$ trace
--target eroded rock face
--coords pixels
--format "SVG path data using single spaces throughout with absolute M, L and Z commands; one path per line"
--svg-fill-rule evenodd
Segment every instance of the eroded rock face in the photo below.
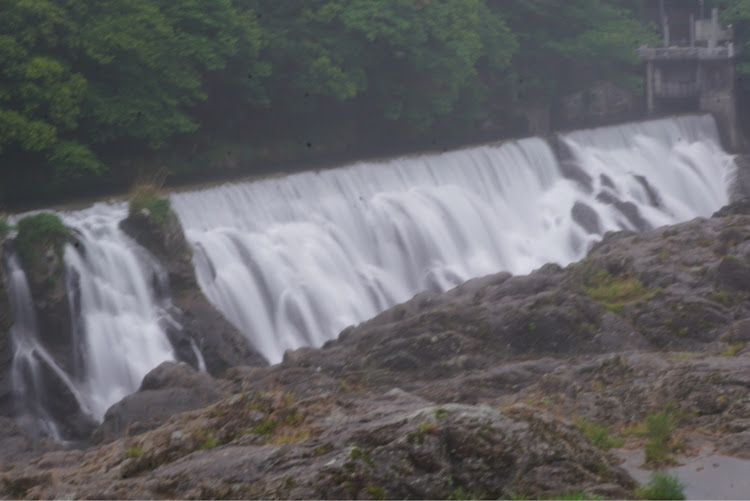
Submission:
M 257 365 L 266 365 L 267 361 L 250 347 L 246 338 L 213 307 L 198 286 L 192 261 L 192 251 L 186 240 L 177 216 L 170 209 L 163 224 L 157 223 L 146 210 L 128 216 L 120 225 L 124 231 L 152 253 L 167 271 L 173 301 L 179 310 L 176 315 L 180 328 L 168 326 L 167 333 L 180 359 L 198 367 L 191 341 L 199 348 L 205 361 L 208 371 L 218 376 L 231 367 L 244 364 Z

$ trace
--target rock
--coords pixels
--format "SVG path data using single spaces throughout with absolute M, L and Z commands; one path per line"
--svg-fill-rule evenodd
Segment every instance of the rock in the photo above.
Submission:
M 592 234 L 601 234 L 601 223 L 598 214 L 589 206 L 579 201 L 576 201 L 571 211 L 571 215 L 574 221 L 576 221 L 583 229 Z
M 144 376 L 141 386 L 137 392 L 127 396 L 107 410 L 102 424 L 92 433 L 92 442 L 97 443 L 104 443 L 114 440 L 124 433 L 135 435 L 157 427 L 175 414 L 183 411 L 205 407 L 224 396 L 224 385 L 207 374 L 195 370 L 187 365 L 170 362 L 164 362 Z
M 10 416 L 14 411 L 13 407 L 12 364 L 14 349 L 11 334 L 11 330 L 13 323 L 9 292 L 10 291 L 7 274 L 4 264 L 4 252 L 5 246 L 0 242 L 0 416 Z
M 173 315 L 178 325 L 168 325 L 167 334 L 180 360 L 190 363 L 198 368 L 193 346 L 200 350 L 210 374 L 220 375 L 229 368 L 238 365 L 266 365 L 267 361 L 250 347 L 248 340 L 212 306 L 198 286 L 192 261 L 192 251 L 186 240 L 178 217 L 169 209 L 163 223 L 157 222 L 148 211 L 132 213 L 120 223 L 121 229 L 152 253 L 166 270 L 173 302 L 177 309 Z

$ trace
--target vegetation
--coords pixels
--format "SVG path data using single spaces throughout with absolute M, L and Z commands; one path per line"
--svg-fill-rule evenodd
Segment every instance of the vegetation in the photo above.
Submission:
M 141 446 L 137 445 L 133 445 L 126 450 L 126 458 L 140 459 L 144 454 L 144 450 Z
M 729 345 L 719 356 L 733 357 L 738 355 L 738 353 L 748 344 L 745 342 L 737 342 Z
M 581 420 L 578 424 L 578 426 L 590 442 L 597 447 L 603 450 L 607 450 L 621 446 L 625 443 L 623 440 L 612 436 L 610 432 L 607 428 L 597 425 L 585 420 Z
M 0 218 L 0 238 L 1 238 L 8 234 L 12 229 L 12 228 L 7 222 L 4 218 Z
M 636 497 L 640 499 L 659 500 L 682 500 L 686 499 L 684 492 L 685 484 L 681 482 L 677 476 L 668 474 L 663 472 L 656 472 L 651 475 L 650 481 L 646 485 L 639 487 L 636 491 Z
M 158 190 L 152 186 L 141 186 L 136 191 L 129 203 L 129 212 L 131 216 L 139 213 L 144 210 L 148 211 L 150 217 L 157 225 L 162 226 L 165 224 L 170 210 L 170 204 L 168 199 L 161 196 Z
M 16 246 L 22 261 L 27 268 L 41 259 L 40 254 L 51 248 L 61 257 L 64 243 L 69 236 L 69 230 L 58 216 L 50 213 L 38 213 L 21 219 L 17 224 L 18 232 L 16 239 Z
M 590 82 L 607 79 L 637 89 L 642 81 L 634 48 L 654 38 L 654 30 L 637 19 L 640 0 L 582 0 L 569 4 L 515 0 L 446 0 L 439 2 L 404 0 L 251 0 L 244 2 L 221 0 L 159 2 L 155 0 L 91 2 L 38 0 L 20 2 L 0 1 L 0 73 L 3 82 L 0 103 L 0 202 L 15 203 L 59 193 L 125 186 L 153 165 L 167 165 L 173 175 L 187 176 L 213 169 L 246 168 L 248 162 L 303 159 L 317 151 L 342 152 L 354 147 L 364 151 L 392 141 L 410 144 L 459 139 L 490 119 L 509 135 L 525 131 L 523 110 L 587 88 Z
M 604 270 L 599 270 L 586 277 L 584 284 L 584 292 L 593 299 L 600 302 L 607 309 L 612 311 L 619 312 L 624 305 L 633 303 L 648 296 L 648 291 L 638 279 L 630 277 L 613 276 Z
M 657 465 L 672 462 L 671 453 L 679 448 L 679 444 L 675 443 L 673 439 L 673 433 L 675 429 L 675 425 L 671 414 L 667 411 L 663 411 L 658 413 L 648 415 L 645 422 L 647 433 L 649 439 L 645 445 L 645 457 L 648 464 Z

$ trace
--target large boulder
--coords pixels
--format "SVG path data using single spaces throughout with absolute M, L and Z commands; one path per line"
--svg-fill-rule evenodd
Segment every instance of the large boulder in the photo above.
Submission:
M 114 440 L 123 434 L 136 435 L 159 426 L 174 414 L 188 410 L 202 408 L 220 399 L 224 394 L 224 385 L 207 374 L 197 371 L 188 365 L 171 362 L 163 362 L 145 376 L 138 391 L 126 397 L 109 408 L 105 414 L 104 421 L 92 434 L 93 443 L 102 443 Z
M 239 365 L 267 365 L 267 361 L 250 347 L 248 341 L 207 299 L 198 286 L 192 261 L 192 250 L 187 242 L 178 218 L 169 207 L 167 199 L 155 198 L 147 204 L 131 203 L 131 209 L 127 218 L 120 223 L 121 229 L 152 253 L 167 271 L 171 295 L 178 310 L 175 315 L 178 326 L 168 326 L 167 333 L 180 359 L 195 365 L 193 345 L 198 346 L 210 374 L 221 375 L 228 368 Z

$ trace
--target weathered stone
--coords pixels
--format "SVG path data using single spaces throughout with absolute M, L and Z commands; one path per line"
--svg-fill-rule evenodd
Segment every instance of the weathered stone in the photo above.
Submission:
M 178 218 L 170 209 L 163 224 L 156 222 L 146 210 L 130 215 L 119 224 L 122 229 L 153 254 L 166 270 L 173 300 L 177 310 L 174 314 L 178 326 L 173 325 L 167 326 L 167 334 L 180 360 L 190 363 L 198 368 L 194 347 L 200 350 L 208 370 L 215 375 L 220 375 L 229 368 L 236 365 L 266 365 L 267 361 L 250 347 L 248 340 L 211 305 L 198 286 L 192 261 L 192 251 L 186 240 Z
M 114 440 L 126 432 L 130 435 L 135 435 L 157 427 L 162 424 L 175 413 L 204 407 L 224 396 L 224 385 L 207 374 L 195 370 L 187 365 L 170 362 L 163 362 L 145 376 L 138 391 L 126 397 L 109 408 L 105 414 L 103 423 L 94 431 L 92 438 L 94 443 L 104 443 Z

